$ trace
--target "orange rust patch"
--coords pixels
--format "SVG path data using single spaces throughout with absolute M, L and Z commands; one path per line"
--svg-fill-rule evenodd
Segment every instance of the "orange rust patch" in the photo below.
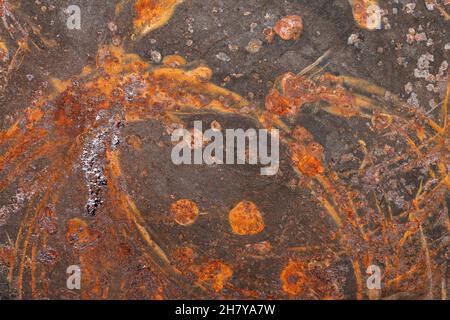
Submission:
M 171 204 L 170 208 L 170 212 L 175 221 L 179 224 L 183 226 L 188 226 L 193 224 L 197 218 L 199 214 L 199 209 L 195 202 L 187 199 L 181 199 Z
M 289 112 L 290 110 L 290 105 L 289 100 L 281 95 L 278 90 L 273 88 L 270 91 L 266 98 L 265 105 L 266 109 L 271 112 L 278 115 L 283 115 Z
M 99 237 L 99 233 L 93 230 L 88 226 L 86 222 L 78 218 L 74 218 L 69 221 L 67 230 L 66 234 L 66 238 L 67 242 L 71 244 L 75 249 L 81 249 L 95 242 Z
M 266 28 L 263 30 L 263 34 L 265 38 L 265 39 L 269 44 L 273 42 L 275 34 L 274 29 L 272 28 Z
M 305 175 L 311 177 L 324 172 L 324 169 L 320 161 L 314 157 L 310 155 L 305 155 L 299 159 L 298 160 L 297 155 L 294 154 L 292 158 L 298 169 Z
M 264 223 L 263 218 L 259 210 L 255 204 L 249 201 L 240 201 L 229 213 L 229 222 L 234 233 L 240 235 L 252 235 L 262 232 L 265 226 Z
M 193 249 L 189 247 L 179 247 L 174 250 L 172 254 L 172 258 L 174 263 L 180 270 L 185 271 L 185 270 L 190 268 L 194 263 L 195 257 L 195 253 Z
M 274 30 L 277 35 L 284 40 L 297 40 L 300 36 L 302 32 L 303 28 L 303 23 L 301 17 L 296 15 L 289 15 L 291 16 L 286 16 L 280 19 L 275 25 Z
M 376 29 L 380 27 L 381 21 L 376 21 L 376 12 L 373 10 L 379 10 L 378 4 L 376 0 L 353 0 L 351 2 L 354 19 L 357 24 L 362 28 L 370 30 Z
M 292 296 L 298 295 L 304 291 L 306 286 L 305 285 L 307 282 L 307 277 L 304 264 L 300 262 L 296 261 L 290 261 L 281 272 L 280 277 L 282 284 L 282 289 L 288 294 Z
M 218 260 L 209 262 L 202 265 L 198 273 L 198 281 L 209 283 L 216 293 L 221 291 L 228 280 L 232 277 L 233 273 L 232 269 L 229 266 Z
M 142 146 L 142 142 L 141 140 L 138 136 L 134 135 L 131 135 L 126 138 L 126 140 L 127 144 L 133 147 L 133 149 L 140 151 Z
M 182 57 L 178 55 L 170 55 L 165 57 L 164 58 L 162 62 L 162 63 L 167 66 L 174 67 L 184 66 L 186 64 L 186 60 Z
M 307 299 L 319 299 L 323 300 L 328 299 L 342 299 L 342 284 L 336 278 L 334 274 L 325 268 L 324 262 L 310 257 L 308 260 L 290 260 L 281 272 L 280 274 L 280 278 L 282 286 L 282 290 L 290 296 L 301 297 Z
M 42 118 L 44 114 L 40 108 L 31 108 L 27 110 L 27 117 L 29 122 L 34 122 L 38 121 Z
M 3 61 L 7 59 L 9 50 L 8 49 L 6 45 L 3 41 L 0 41 L 0 60 Z
M 326 74 L 315 79 L 311 79 L 288 72 L 277 79 L 275 88 L 271 89 L 266 98 L 265 106 L 267 110 L 277 115 L 295 115 L 301 108 L 304 104 L 313 102 L 324 101 L 328 103 L 328 107 L 324 107 L 327 112 L 340 116 L 347 117 L 351 117 L 361 115 L 357 106 L 356 106 L 354 97 L 351 93 L 336 82 L 333 76 Z
M 173 13 L 177 5 L 183 2 L 183 0 L 137 0 L 135 3 L 134 8 L 136 15 L 134 22 L 134 26 L 136 31 L 142 35 L 144 35 L 151 31 L 156 29 L 164 25 L 169 20 Z
M 291 158 L 293 162 L 300 171 L 302 173 L 307 176 L 311 177 L 320 174 L 324 173 L 324 168 L 320 159 L 323 159 L 323 147 L 315 141 L 311 133 L 304 128 L 297 125 L 293 132 L 293 137 L 297 140 L 289 145 L 291 153 Z
M 205 66 L 201 66 L 188 72 L 188 74 L 196 78 L 201 81 L 207 81 L 211 79 L 213 75 L 213 73 L 211 69 L 209 67 Z

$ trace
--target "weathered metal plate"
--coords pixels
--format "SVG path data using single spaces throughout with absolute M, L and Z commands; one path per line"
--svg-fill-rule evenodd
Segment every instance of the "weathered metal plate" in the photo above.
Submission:
M 449 195 L 448 62 L 450 49 L 448 0 L 377 1 L 373 0 L 330 1 L 152 0 L 86 1 L 77 4 L 64 0 L 42 1 L 0 0 L 0 299 L 354 299 L 448 299 L 449 287 Z M 175 165 L 171 158 L 171 134 L 178 127 L 192 129 L 195 121 L 202 121 L 204 129 L 280 129 L 280 164 L 276 175 L 261 176 L 260 165 Z M 81 287 L 77 287 L 77 269 L 80 273 Z

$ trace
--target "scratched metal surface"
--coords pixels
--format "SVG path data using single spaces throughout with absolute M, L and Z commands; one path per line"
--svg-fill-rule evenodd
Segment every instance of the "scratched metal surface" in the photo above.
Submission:
M 236 299 L 447 299 L 449 290 L 449 149 L 448 116 L 449 3 L 445 0 L 349 1 L 132 0 L 114 1 L 0 1 L 0 299 Z M 280 128 L 280 169 L 275 176 L 260 176 L 259 167 L 249 165 L 181 166 L 172 165 L 170 132 L 179 125 L 190 128 L 195 119 L 229 128 Z M 65 8 L 74 3 L 81 8 L 81 29 L 67 29 Z M 380 29 L 370 30 L 363 12 L 373 4 L 382 8 Z M 81 290 L 67 289 L 67 267 L 80 266 Z M 373 264 L 381 269 L 381 289 L 368 288 L 366 269 Z M 276 24 L 300 16 L 303 28 L 280 31 Z

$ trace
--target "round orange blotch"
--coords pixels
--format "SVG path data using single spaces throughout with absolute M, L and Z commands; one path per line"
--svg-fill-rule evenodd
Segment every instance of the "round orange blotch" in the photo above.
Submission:
M 175 249 L 172 253 L 172 258 L 174 265 L 180 269 L 181 271 L 185 271 L 191 267 L 194 263 L 196 255 L 193 249 L 189 247 L 180 247 Z
M 229 222 L 234 233 L 240 235 L 253 235 L 258 233 L 262 231 L 265 227 L 262 215 L 259 210 L 255 204 L 249 201 L 240 201 L 229 213 Z
M 170 211 L 171 215 L 175 221 L 179 224 L 183 226 L 188 226 L 193 224 L 197 218 L 199 214 L 199 209 L 195 202 L 187 199 L 181 199 L 171 204 Z
M 297 166 L 301 173 L 309 177 L 311 177 L 315 176 L 319 174 L 323 174 L 325 170 L 324 169 L 321 162 L 316 158 L 310 155 L 304 155 L 300 160 L 296 162 Z M 294 161 L 295 163 L 295 158 Z
M 296 261 L 289 261 L 289 262 L 282 271 L 280 275 L 282 286 L 283 291 L 292 296 L 298 295 L 304 291 L 306 287 L 307 277 L 304 264 L 300 262 Z
M 202 265 L 198 273 L 198 280 L 202 282 L 206 282 L 210 284 L 216 293 L 217 292 L 221 291 L 228 280 L 232 277 L 233 273 L 232 269 L 227 265 L 218 260 L 209 262 Z
M 74 218 L 69 221 L 68 226 L 66 233 L 66 239 L 68 243 L 72 245 L 76 249 L 80 249 L 84 248 L 93 244 L 98 240 L 100 236 L 99 232 L 90 228 L 86 222 L 78 218 Z
M 182 57 L 178 55 L 170 55 L 165 57 L 164 58 L 162 62 L 162 63 L 167 66 L 174 67 L 184 66 L 186 64 L 186 60 Z
M 269 92 L 269 93 L 266 97 L 265 104 L 265 108 L 269 111 L 275 114 L 280 115 L 284 115 L 289 112 L 291 111 L 291 107 L 290 103 L 288 99 L 282 96 L 278 90 L 274 88 L 272 88 Z
M 284 17 L 277 22 L 274 28 L 275 33 L 284 40 L 295 40 L 299 38 L 303 29 L 303 22 L 301 17 L 294 15 Z

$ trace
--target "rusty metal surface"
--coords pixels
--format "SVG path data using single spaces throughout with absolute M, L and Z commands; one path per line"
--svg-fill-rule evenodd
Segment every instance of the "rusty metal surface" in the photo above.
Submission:
M 352 299 L 448 299 L 449 287 L 449 140 L 448 117 L 449 2 L 445 0 L 353 1 L 129 0 L 118 1 L 0 0 L 0 299 Z M 215 128 L 278 128 L 280 132 L 280 168 L 275 176 L 262 176 L 257 165 L 173 165 L 170 155 L 173 147 L 169 134 L 177 127 L 191 128 L 195 119 Z M 81 29 L 67 29 L 65 8 L 75 3 L 81 10 Z M 80 291 L 67 288 L 67 267 L 80 266 L 82 283 Z M 373 4 L 382 8 L 380 29 L 368 25 L 365 9 Z M 366 286 L 368 266 L 378 266 L 382 272 L 381 289 Z

